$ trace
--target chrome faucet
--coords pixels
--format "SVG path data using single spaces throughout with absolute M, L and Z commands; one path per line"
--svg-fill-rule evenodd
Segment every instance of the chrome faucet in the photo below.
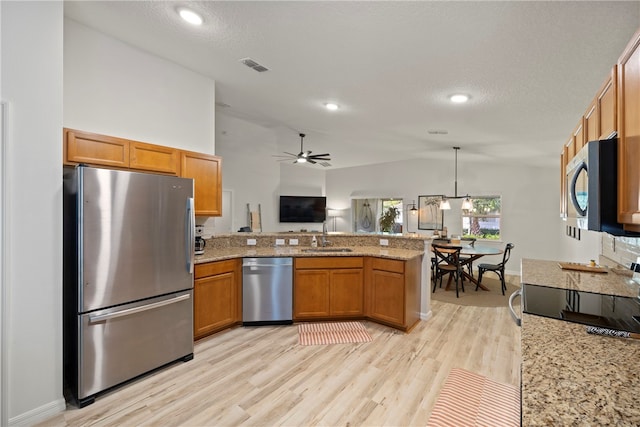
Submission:
M 326 239 L 327 233 L 327 227 L 326 222 L 327 221 L 323 222 L 322 238 L 321 245 L 322 243 L 322 247 L 326 247 L 327 244 L 331 242 Z

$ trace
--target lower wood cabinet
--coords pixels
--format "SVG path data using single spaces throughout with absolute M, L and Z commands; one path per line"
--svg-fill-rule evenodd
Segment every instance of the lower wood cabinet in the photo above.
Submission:
M 366 269 L 367 273 L 365 295 L 367 317 L 380 322 L 406 331 L 412 328 L 420 318 L 421 257 L 406 261 L 378 258 L 368 258 Z
M 194 275 L 194 339 L 198 339 L 233 325 L 241 322 L 241 282 L 241 258 L 195 265 Z
M 295 258 L 294 292 L 293 299 L 294 303 L 293 312 L 293 320 L 360 317 L 364 316 L 364 277 L 363 268 L 364 262 L 362 257 L 310 257 L 310 258 Z

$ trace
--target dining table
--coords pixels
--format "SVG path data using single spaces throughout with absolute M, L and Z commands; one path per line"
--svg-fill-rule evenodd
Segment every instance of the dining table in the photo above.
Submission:
M 483 245 L 468 245 L 456 243 L 444 243 L 446 244 L 439 243 L 440 246 L 453 247 L 461 247 L 460 255 L 465 255 L 466 257 L 460 259 L 461 266 L 465 267 L 472 264 L 476 260 L 484 256 L 491 255 L 499 255 L 503 253 L 502 249 L 492 247 Z M 481 284 L 475 277 L 463 268 L 462 269 L 463 279 L 467 279 L 479 288 L 488 292 L 489 289 Z M 450 282 L 452 281 L 448 281 L 445 290 L 449 290 Z

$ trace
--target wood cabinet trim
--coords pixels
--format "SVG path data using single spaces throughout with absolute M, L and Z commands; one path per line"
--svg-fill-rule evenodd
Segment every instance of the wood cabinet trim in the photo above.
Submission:
M 129 150 L 130 156 L 130 168 L 133 169 L 178 175 L 180 163 L 179 160 L 179 150 L 175 148 L 135 141 L 131 141 Z

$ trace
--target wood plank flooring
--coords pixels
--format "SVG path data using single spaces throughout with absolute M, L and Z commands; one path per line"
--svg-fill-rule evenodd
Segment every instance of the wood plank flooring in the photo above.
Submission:
M 98 398 L 95 403 L 82 409 L 72 408 L 38 425 L 43 426 L 301 426 L 321 425 L 326 426 L 401 426 L 425 425 L 441 388 L 451 368 L 459 367 L 490 377 L 494 380 L 519 386 L 520 374 L 520 331 L 511 319 L 507 307 L 474 307 L 432 301 L 433 318 L 418 324 L 409 335 L 371 322 L 363 322 L 374 339 L 369 343 L 304 346 L 298 345 L 297 326 L 235 328 L 196 342 L 194 360 L 176 364 Z

